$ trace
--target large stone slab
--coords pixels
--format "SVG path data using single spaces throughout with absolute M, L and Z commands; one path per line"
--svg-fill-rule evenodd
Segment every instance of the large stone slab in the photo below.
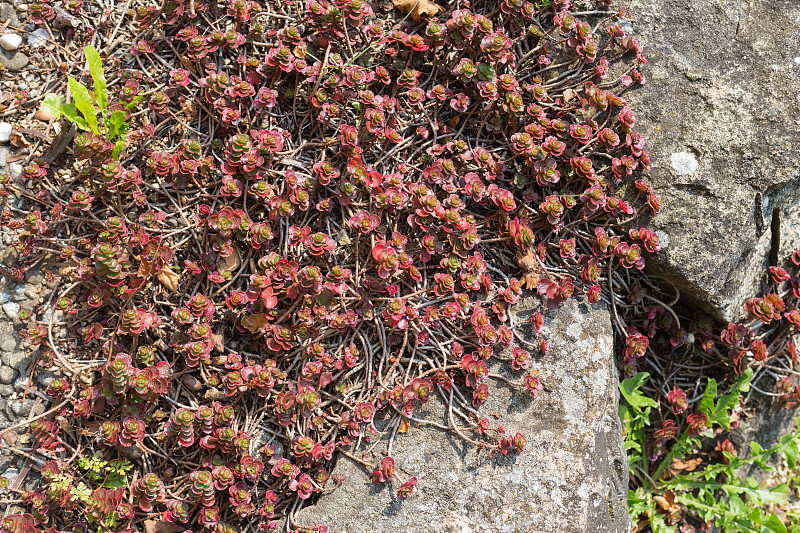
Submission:
M 630 0 L 629 12 L 634 14 L 633 35 L 641 40 L 649 63 L 641 68 L 648 79 L 645 86 L 625 94 L 637 116 L 636 128 L 647 138 L 652 154 L 652 170 L 649 176 L 663 204 L 663 211 L 653 219 L 651 227 L 664 233 L 669 241 L 665 249 L 654 257 L 651 266 L 720 319 L 735 320 L 744 316 L 743 302 L 756 295 L 771 253 L 779 257 L 791 253 L 800 243 L 800 192 L 800 108 L 800 3 L 786 0 L 712 0 L 701 2 L 689 0 Z
M 527 400 L 527 394 L 515 394 L 506 387 L 493 387 L 492 399 L 481 408 L 484 413 L 495 413 L 510 432 L 522 431 L 528 439 L 528 447 L 522 455 L 488 456 L 451 434 L 437 429 L 414 427 L 395 441 L 392 454 L 399 469 L 418 478 L 418 493 L 403 502 L 395 497 L 397 488 L 371 484 L 365 469 L 347 458 L 340 459 L 333 473 L 346 476 L 341 485 L 298 514 L 302 525 L 326 524 L 331 533 L 384 533 L 395 532 L 468 533 L 523 532 L 629 533 L 630 527 L 627 509 L 627 462 L 617 414 L 618 393 L 611 324 L 608 312 L 570 299 L 562 308 L 547 317 L 543 333 L 550 343 L 549 353 L 533 363 L 547 389 L 535 400 Z M 443 422 L 447 419 L 441 404 L 433 401 L 415 415 Z M 539 300 L 528 296 L 516 309 L 518 320 L 530 314 Z M 520 334 L 531 335 L 523 327 Z

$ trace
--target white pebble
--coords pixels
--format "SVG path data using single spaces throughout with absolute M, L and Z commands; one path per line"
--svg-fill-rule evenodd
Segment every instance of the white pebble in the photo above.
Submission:
M 696 171 L 699 166 L 699 164 L 694 154 L 685 150 L 684 152 L 673 153 L 670 157 L 671 167 L 674 172 L 679 176 L 691 174 Z
M 2 122 L 0 125 L 0 142 L 8 142 L 12 131 L 12 126 L 8 123 Z
M 799 65 L 800 65 L 800 56 L 794 58 L 794 62 Z
M 8 51 L 14 51 L 18 49 L 22 42 L 22 36 L 12 33 L 4 33 L 0 38 L 0 46 Z
M 45 45 L 49 38 L 49 34 L 46 28 L 40 28 L 28 34 L 27 41 L 28 46 L 33 48 L 37 48 Z

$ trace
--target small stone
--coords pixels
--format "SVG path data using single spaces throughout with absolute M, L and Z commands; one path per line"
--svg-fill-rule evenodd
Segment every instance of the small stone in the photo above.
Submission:
M 0 63 L 8 70 L 12 72 L 18 72 L 25 68 L 29 62 L 28 56 L 21 52 L 15 51 L 10 52 L 0 48 Z
M 6 366 L 0 366 L 0 383 L 7 385 L 11 385 L 14 381 L 16 374 L 15 370 L 13 368 Z M 5 395 L 1 392 L 0 390 L 0 394 Z M 12 390 L 13 393 L 13 387 Z
M 53 116 L 50 112 L 44 109 L 40 109 L 35 112 L 34 118 L 43 122 L 48 122 L 52 120 Z
M 17 261 L 19 261 L 19 253 L 17 250 L 16 246 L 6 246 L 0 254 L 0 263 L 2 263 L 8 267 L 12 267 L 17 264 Z M 6 303 L 11 296 L 9 293 L 9 297 L 4 299 L 2 303 Z M 4 298 L 7 293 L 6 291 L 3 291 Z
M 45 45 L 50 36 L 46 28 L 40 28 L 28 34 L 27 40 L 27 44 L 32 48 L 37 48 Z
M 19 470 L 12 468 L 8 468 L 3 473 L 3 477 L 7 478 L 12 484 L 13 482 L 19 474 Z
M 10 21 L 10 25 L 14 26 L 19 27 L 19 21 L 16 15 L 14 7 L 10 3 L 4 2 L 0 4 L 0 22 L 3 23 Z
M 13 386 L 9 385 L 0 385 L 0 396 L 2 397 L 6 397 L 10 396 L 14 393 L 14 389 Z
M 14 386 L 15 390 L 20 393 L 25 391 L 25 390 L 28 386 L 28 379 L 25 377 L 20 377 L 15 381 Z
M 5 352 L 9 352 L 13 351 L 16 347 L 16 341 L 12 335 L 5 335 L 0 342 L 0 351 Z
M 22 38 L 20 35 L 13 33 L 4 33 L 0 38 L 0 46 L 6 50 L 11 51 L 16 51 L 22 43 Z
M 8 142 L 12 131 L 12 127 L 9 123 L 3 122 L 0 125 L 0 142 Z
M 10 163 L 8 166 L 10 176 L 13 180 L 18 181 L 21 177 L 23 169 L 22 165 L 18 163 Z M 0 56 L 1 58 L 1 53 Z
M 43 387 L 46 388 L 56 379 L 56 375 L 52 372 L 44 369 L 39 369 L 36 373 L 35 378 L 36 382 Z
M 19 400 L 14 400 L 9 402 L 12 410 L 16 416 L 22 417 L 26 417 L 30 414 L 34 404 L 33 400 L 29 398 L 25 398 L 27 399 L 23 402 Z
M 8 302 L 2 305 L 2 307 L 4 312 L 8 318 L 13 320 L 16 319 L 18 314 L 20 310 L 20 305 L 15 302 Z

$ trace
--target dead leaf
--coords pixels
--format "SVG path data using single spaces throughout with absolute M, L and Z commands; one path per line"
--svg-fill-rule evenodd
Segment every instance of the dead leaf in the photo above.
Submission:
M 224 353 L 224 338 L 222 334 L 212 334 L 212 339 L 214 342 L 214 349 L 221 353 Z
M 218 389 L 212 387 L 204 393 L 203 398 L 210 401 L 221 401 L 226 399 L 227 397 L 223 392 Z
M 184 528 L 178 524 L 169 522 L 162 520 L 145 520 L 144 525 L 145 533 L 178 533 L 184 531 Z
M 22 134 L 16 131 L 12 131 L 9 137 L 9 141 L 14 147 L 19 148 L 23 148 L 29 144 Z
M 428 0 L 392 0 L 394 6 L 405 14 L 410 14 L 412 18 L 415 22 L 422 22 L 424 17 L 433 17 L 444 9 L 437 4 Z
M 241 321 L 242 326 L 252 333 L 256 335 L 267 322 L 267 315 L 264 313 L 258 313 L 245 316 Z
M 682 513 L 680 504 L 677 502 L 675 493 L 671 491 L 667 491 L 663 496 L 654 496 L 653 499 L 657 504 L 664 514 L 668 516 L 670 521 L 674 523 L 681 517 Z
M 233 246 L 232 251 L 227 257 L 219 256 L 216 263 L 217 265 L 217 269 L 221 272 L 229 272 L 234 271 L 241 266 L 241 256 L 237 248 Z
M 140 254 L 134 257 L 140 261 L 137 271 L 137 277 L 147 279 L 151 277 L 154 271 L 154 270 L 150 262 L 142 258 Z
M 577 97 L 577 93 L 575 90 L 571 89 L 566 89 L 563 94 L 563 100 L 565 103 L 570 101 L 576 97 Z
M 406 433 L 408 432 L 410 427 L 410 423 L 408 419 L 404 418 L 402 418 L 399 425 L 398 429 L 398 433 Z
M 197 117 L 197 110 L 193 103 L 191 99 L 187 99 L 184 103 L 181 109 L 181 114 L 186 118 L 187 122 L 191 122 L 193 120 Z
M 535 252 L 532 248 L 528 248 L 524 253 L 518 253 L 516 258 L 519 267 L 524 270 L 523 281 L 527 289 L 532 290 L 536 288 L 539 281 L 545 273 L 538 258 L 536 257 Z
M 178 283 L 180 275 L 169 268 L 165 266 L 157 272 L 156 276 L 157 278 L 165 288 L 171 292 L 177 292 L 178 288 Z
M 668 472 L 673 476 L 691 472 L 695 470 L 703 463 L 703 459 L 698 457 L 699 458 L 690 459 L 685 461 L 680 459 L 673 459 L 673 460 L 668 467 Z

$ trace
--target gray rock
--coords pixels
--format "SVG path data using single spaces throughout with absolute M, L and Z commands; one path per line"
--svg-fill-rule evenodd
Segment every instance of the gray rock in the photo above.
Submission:
M 0 63 L 8 70 L 12 72 L 16 72 L 25 68 L 29 62 L 28 56 L 21 52 L 17 51 L 10 52 L 0 48 Z
M 7 302 L 2 305 L 2 309 L 7 317 L 12 320 L 16 319 L 18 314 L 20 310 L 20 305 L 15 302 Z
M 40 28 L 28 34 L 27 40 L 27 44 L 32 48 L 37 48 L 42 46 L 46 44 L 50 36 L 46 28 Z
M 15 338 L 11 335 L 5 335 L 0 341 L 0 352 L 10 352 L 14 350 L 17 346 L 17 342 Z M 10 365 L 8 366 L 16 366 L 6 361 L 2 361 L 5 363 Z
M 9 405 L 14 414 L 19 417 L 26 417 L 30 414 L 34 404 L 34 400 L 30 398 L 26 398 L 24 402 L 20 400 L 13 400 L 9 401 Z
M 23 168 L 21 164 L 17 163 L 11 163 L 8 165 L 9 171 L 9 176 L 15 181 L 19 181 L 21 177 Z M 3 62 L 4 53 L 0 51 L 0 62 Z
M 19 27 L 20 23 L 13 5 L 5 2 L 0 3 L 0 23 L 4 23 L 10 21 L 11 26 Z
M 0 253 L 0 260 L 5 266 L 9 267 L 13 267 L 19 259 L 19 253 L 15 246 L 6 246 Z
M 3 384 L 5 385 L 0 385 L 0 396 L 5 397 L 11 396 L 14 392 L 14 389 L 12 385 L 7 385 Z
M 44 369 L 37 369 L 35 375 L 35 379 L 37 383 L 46 389 L 52 381 L 56 379 L 56 374 L 51 371 Z
M 14 381 L 16 375 L 16 371 L 12 368 L 8 366 L 0 366 L 0 382 L 4 385 L 11 385 Z
M 8 479 L 12 483 L 16 478 L 19 474 L 19 470 L 18 470 L 14 468 L 7 468 L 3 473 L 2 475 Z
M 631 0 L 627 10 L 636 15 L 633 35 L 641 40 L 648 63 L 641 68 L 647 79 L 645 86 L 624 94 L 637 116 L 636 129 L 642 133 L 651 152 L 652 170 L 647 176 L 664 206 L 649 226 L 667 236 L 671 245 L 648 261 L 655 273 L 670 280 L 709 312 L 721 319 L 735 320 L 744 316 L 743 302 L 759 293 L 771 252 L 783 258 L 800 246 L 800 144 L 796 141 L 800 118 L 797 110 L 800 76 L 793 58 L 798 55 L 796 36 L 800 33 L 800 3 L 771 0 L 745 2 L 674 0 Z
M 611 324 L 608 313 L 570 299 L 553 317 L 548 318 L 544 333 L 550 344 L 549 353 L 533 363 L 548 390 L 532 401 L 504 387 L 491 385 L 491 398 L 480 410 L 485 413 L 501 413 L 500 421 L 512 434 L 518 430 L 527 436 L 528 446 L 522 454 L 495 457 L 482 453 L 453 434 L 428 427 L 415 427 L 395 440 L 392 453 L 398 469 L 418 479 L 418 493 L 405 501 L 396 499 L 397 482 L 391 488 L 372 484 L 363 468 L 347 458 L 340 458 L 333 473 L 346 476 L 342 484 L 297 514 L 300 525 L 326 524 L 335 533 L 379 533 L 405 531 L 440 533 L 460 532 L 556 532 L 627 533 L 631 526 L 627 510 L 627 465 L 617 412 L 618 393 Z M 437 398 L 413 415 L 443 423 L 448 418 Z M 534 297 L 526 297 L 514 312 L 527 317 L 533 307 Z

